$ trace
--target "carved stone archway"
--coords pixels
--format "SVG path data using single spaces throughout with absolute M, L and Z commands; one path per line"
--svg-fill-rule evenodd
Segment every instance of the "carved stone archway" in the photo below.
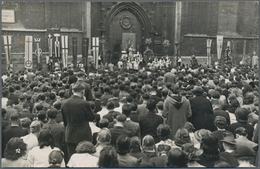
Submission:
M 111 9 L 108 13 L 106 17 L 105 26 L 105 27 L 107 31 L 109 29 L 109 25 L 113 19 L 115 15 L 122 10 L 124 10 L 126 9 L 130 11 L 136 15 L 136 16 L 139 20 L 143 27 L 144 36 L 149 34 L 151 30 L 151 26 L 152 26 L 148 15 L 144 9 L 138 3 L 134 2 L 120 2 L 111 8 Z

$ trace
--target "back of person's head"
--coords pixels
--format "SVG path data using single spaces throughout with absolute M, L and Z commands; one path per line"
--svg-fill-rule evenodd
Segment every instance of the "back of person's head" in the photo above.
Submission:
M 45 101 L 46 97 L 45 94 L 40 94 L 38 97 L 39 100 L 44 101 Z
M 19 121 L 20 117 L 20 114 L 18 113 L 12 113 L 10 116 L 10 120 L 13 122 Z
M 56 98 L 56 94 L 54 93 L 50 93 L 49 97 L 51 101 L 52 100 L 55 100 Z
M 46 112 L 44 110 L 40 110 L 37 115 L 38 120 L 43 121 L 45 120 L 47 116 L 46 117 Z
M 14 93 L 15 92 L 15 88 L 13 86 L 9 86 L 9 91 L 10 93 Z
M 109 124 L 109 120 L 106 118 L 102 118 L 99 122 L 99 126 L 102 130 L 102 128 L 107 128 Z
M 142 96 L 142 99 L 148 101 L 150 99 L 150 95 L 146 93 L 145 92 Z
M 9 90 L 6 88 L 2 88 L 2 97 L 8 98 L 9 94 Z
M 62 105 L 60 101 L 56 101 L 53 103 L 53 107 L 58 110 L 62 109 L 61 108 L 61 104 Z
M 245 104 L 252 104 L 254 101 L 255 96 L 254 96 L 253 92 L 247 92 L 246 94 L 245 92 L 244 99 Z
M 178 148 L 174 148 L 169 151 L 167 160 L 166 165 L 168 167 L 187 167 L 187 164 L 188 162 L 185 155 L 183 151 Z
M 201 149 L 203 149 L 203 154 L 208 161 L 212 161 L 211 160 L 215 161 L 219 159 L 219 149 L 218 138 L 217 138 L 214 136 L 210 135 L 206 135 L 206 136 L 202 138 Z
M 14 161 L 18 160 L 18 159 L 26 154 L 27 147 L 26 143 L 23 142 L 23 140 L 17 137 L 14 137 L 12 138 L 7 142 L 6 147 L 4 151 L 4 157 L 8 160 Z
M 37 104 L 35 108 L 36 108 L 36 112 L 37 111 L 43 110 L 43 105 L 41 104 Z
M 155 100 L 151 99 L 149 100 L 148 100 L 146 108 L 150 111 L 152 111 L 156 109 L 156 104 Z
M 130 117 L 131 112 L 132 108 L 130 104 L 124 104 L 122 107 L 122 114 L 126 115 L 126 117 Z
M 176 133 L 175 136 L 175 144 L 179 146 L 184 145 L 182 144 L 189 143 L 191 141 L 190 138 L 188 130 L 184 128 L 179 128 Z
M 53 149 L 55 145 L 54 138 L 50 130 L 48 129 L 43 129 L 39 134 L 38 138 L 38 142 L 41 150 L 43 148 L 46 146 L 46 147 L 50 146 Z
M 106 106 L 108 110 L 111 110 L 115 108 L 115 106 L 113 102 L 111 101 L 109 101 Z
M 55 165 L 59 164 L 59 166 L 62 162 L 64 158 L 64 153 L 63 155 L 62 151 L 57 150 L 53 150 L 49 155 L 48 158 L 49 164 L 54 165 Z
M 130 142 L 130 138 L 124 134 L 122 135 L 121 135 L 117 138 L 116 142 L 117 152 L 119 155 L 125 155 L 129 152 Z
M 214 123 L 217 128 L 222 129 L 226 129 L 228 127 L 227 120 L 225 117 L 221 116 L 216 116 L 214 120 Z
M 188 122 L 186 122 L 185 121 L 184 125 L 183 129 L 184 128 L 189 132 L 194 132 L 195 129 L 192 123 Z
M 77 145 L 77 146 L 75 150 L 77 153 L 87 153 L 92 154 L 96 152 L 96 149 L 94 145 L 89 141 L 83 141 L 81 142 Z
M 247 129 L 246 129 L 243 127 L 238 127 L 237 130 L 236 128 L 234 132 L 237 138 L 237 135 L 242 136 L 247 136 L 248 132 Z
M 110 131 L 106 128 L 104 128 L 100 130 L 97 136 L 97 142 L 100 143 L 109 145 L 111 141 L 111 135 Z
M 235 111 L 236 118 L 238 122 L 242 122 L 243 123 L 247 122 L 249 113 L 249 111 L 245 108 L 238 107 Z
M 112 93 L 113 97 L 118 97 L 119 95 L 119 91 L 118 90 L 114 90 Z
M 114 147 L 110 146 L 105 146 L 100 152 L 100 154 L 98 164 L 99 167 L 118 167 L 118 164 L 117 153 Z
M 124 114 L 120 114 L 116 116 L 116 121 L 122 123 L 124 123 L 126 120 L 126 116 Z
M 109 86 L 105 86 L 104 88 L 104 92 L 109 93 L 110 91 L 110 90 Z
M 31 123 L 32 122 L 30 118 L 26 117 L 21 119 L 20 118 L 20 123 L 23 128 L 29 128 Z
M 141 141 L 139 137 L 135 136 L 131 138 L 130 141 L 130 151 L 133 150 L 139 150 L 137 151 L 141 152 Z
M 41 131 L 43 126 L 43 123 L 41 121 L 35 120 L 37 121 L 33 121 L 30 125 L 30 132 L 33 133 L 37 133 Z
M 160 139 L 164 141 L 170 138 L 171 130 L 171 128 L 166 124 L 160 124 L 157 128 L 157 134 L 160 138 Z
M 151 135 L 147 135 L 143 138 L 142 142 L 142 146 L 144 151 L 149 150 L 155 150 L 155 143 L 154 139 Z
M 52 108 L 53 109 L 48 109 L 47 112 L 47 117 L 50 119 L 55 119 L 57 116 L 57 112 L 58 114 L 57 110 Z
M 136 103 L 131 103 L 131 111 L 137 111 L 138 107 Z
M 133 99 L 133 96 L 132 95 L 128 95 L 126 98 L 126 99 L 128 103 L 132 103 Z
M 112 115 L 113 119 L 116 119 L 118 115 L 122 114 L 121 113 L 117 111 L 114 111 Z
M 155 167 L 155 163 L 151 160 L 151 158 L 146 157 L 142 157 L 138 159 L 137 162 L 137 167 Z

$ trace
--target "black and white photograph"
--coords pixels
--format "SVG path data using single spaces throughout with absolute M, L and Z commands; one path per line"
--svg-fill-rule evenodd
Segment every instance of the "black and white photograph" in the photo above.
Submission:
M 1 2 L 2 15 L 1 48 L 1 111 L 2 116 L 1 167 L 26 168 L 36 167 L 47 168 L 93 167 L 114 168 L 153 168 L 166 167 L 177 168 L 198 167 L 217 168 L 240 167 L 258 167 L 259 157 L 258 143 L 259 135 L 259 14 L 259 1 L 110 1 L 5 1 Z

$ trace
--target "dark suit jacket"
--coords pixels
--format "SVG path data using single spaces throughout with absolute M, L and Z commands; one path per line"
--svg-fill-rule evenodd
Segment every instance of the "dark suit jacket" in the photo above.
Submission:
M 92 136 L 91 129 L 89 125 L 89 121 L 93 121 L 95 118 L 94 114 L 92 111 L 88 102 L 82 99 L 78 96 L 73 95 L 72 97 L 64 101 L 62 105 L 61 111 L 65 128 L 65 141 L 68 143 L 74 143 L 76 144 L 83 140 L 92 141 Z
M 132 136 L 138 136 L 139 138 L 140 134 L 140 130 L 139 123 L 134 122 L 131 120 L 126 120 L 124 124 L 124 128 L 132 132 Z
M 157 134 L 157 127 L 161 124 L 163 124 L 163 119 L 162 117 L 155 114 L 156 113 L 152 113 L 148 112 L 150 113 L 143 115 L 139 117 L 139 123 L 140 127 L 141 139 L 143 139 L 143 137 L 149 134 L 154 138 L 155 143 L 158 143 L 160 140 L 159 136 Z
M 115 147 L 116 147 L 116 141 L 119 136 L 123 134 L 128 135 L 126 136 L 131 137 L 131 134 L 132 132 L 124 128 L 119 126 L 115 126 L 115 127 L 109 129 L 111 133 L 111 145 Z
M 214 122 L 213 110 L 211 102 L 209 100 L 202 96 L 197 96 L 194 98 L 190 99 L 190 103 L 192 112 L 192 117 L 191 115 L 190 121 L 194 126 L 195 130 L 204 129 L 210 130 L 211 131 L 215 131 L 216 129 Z
M 93 101 L 93 96 L 91 90 L 91 86 L 87 83 L 83 81 L 78 81 L 76 82 L 80 82 L 84 84 L 85 86 L 85 96 L 87 101 Z M 72 87 L 73 83 L 72 85 L 71 83 L 69 91 L 69 96 L 72 96 L 73 95 L 72 91 Z

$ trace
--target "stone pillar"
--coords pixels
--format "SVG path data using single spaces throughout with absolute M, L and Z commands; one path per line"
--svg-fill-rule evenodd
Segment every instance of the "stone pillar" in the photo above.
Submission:
M 83 37 L 85 38 L 89 38 L 89 45 L 88 45 L 89 47 L 88 54 L 91 55 L 91 2 L 87 1 L 86 2 L 82 2 L 82 6 L 83 10 L 82 8 L 83 13 L 82 20 L 82 25 Z
M 174 44 L 178 43 L 178 49 L 180 49 L 180 44 L 181 46 L 180 42 L 181 30 L 181 24 L 182 8 L 182 3 L 183 2 L 180 1 L 176 2 L 175 11 L 175 29 Z M 174 51 L 176 56 L 176 54 L 177 49 L 175 45 L 175 49 Z M 180 56 L 180 51 L 178 51 L 178 55 Z M 176 59 L 175 61 L 172 62 L 175 63 L 176 63 Z

